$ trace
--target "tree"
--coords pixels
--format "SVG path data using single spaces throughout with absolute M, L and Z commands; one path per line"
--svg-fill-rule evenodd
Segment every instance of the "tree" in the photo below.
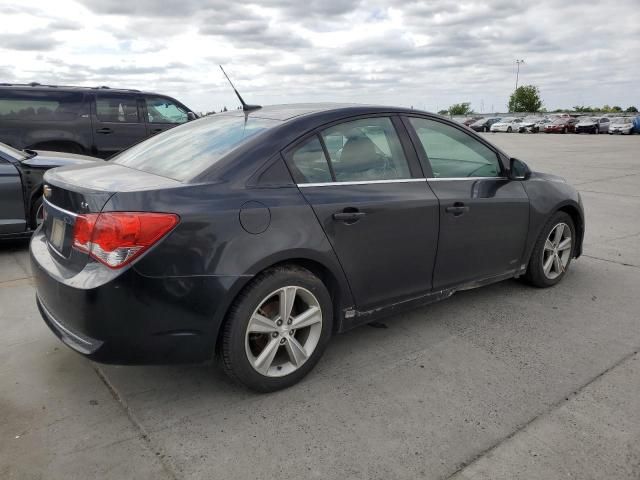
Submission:
M 574 106 L 573 109 L 575 112 L 580 113 L 586 113 L 595 111 L 596 109 L 593 108 L 589 106 Z
M 517 88 L 511 96 L 509 102 L 508 108 L 510 112 L 536 112 L 540 110 L 543 104 L 538 87 L 531 85 L 526 85 Z
M 438 113 L 440 115 L 448 115 L 449 111 L 447 110 L 439 110 Z
M 451 115 L 467 115 L 474 112 L 472 110 L 470 107 L 470 102 L 462 102 L 464 103 L 455 104 L 450 106 L 448 112 Z
M 615 106 L 611 107 L 611 112 L 614 113 L 622 112 L 623 111 L 621 107 L 619 106 Z
M 625 111 L 625 112 L 630 113 L 638 113 L 638 109 L 634 106 L 629 106 Z

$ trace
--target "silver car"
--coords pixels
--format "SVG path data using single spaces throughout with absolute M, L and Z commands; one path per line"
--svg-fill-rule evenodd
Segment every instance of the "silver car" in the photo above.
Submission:
M 579 122 L 575 125 L 575 133 L 591 133 L 595 134 L 602 133 L 606 133 L 609 131 L 610 121 L 609 117 L 591 117 L 586 116 L 578 118 Z
M 634 130 L 634 117 L 617 117 L 612 120 L 609 127 L 608 132 L 610 134 L 633 134 Z

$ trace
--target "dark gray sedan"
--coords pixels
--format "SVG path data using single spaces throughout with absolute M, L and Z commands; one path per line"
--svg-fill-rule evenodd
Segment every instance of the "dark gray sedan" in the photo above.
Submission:
M 304 377 L 318 361 L 332 335 L 396 312 L 447 298 L 455 292 L 521 276 L 537 287 L 551 287 L 564 277 L 572 259 L 581 255 L 584 230 L 583 206 L 578 192 L 558 176 L 535 172 L 462 125 L 433 114 L 400 108 L 344 105 L 287 105 L 224 113 L 197 120 L 150 138 L 104 163 L 66 167 L 46 172 L 44 224 L 32 237 L 30 250 L 40 312 L 50 328 L 67 346 L 97 361 L 116 363 L 204 362 L 217 355 L 229 375 L 255 390 L 270 391 L 290 386 Z
M 43 185 L 42 178 L 46 170 L 56 167 L 97 161 L 97 159 L 86 156 L 55 152 L 26 150 L 18 150 L 0 142 L 0 239 L 29 236 L 42 219 L 42 197 Z

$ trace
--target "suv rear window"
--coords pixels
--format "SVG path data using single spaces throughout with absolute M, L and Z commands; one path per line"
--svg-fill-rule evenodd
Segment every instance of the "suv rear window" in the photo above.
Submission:
M 229 153 L 253 137 L 281 123 L 280 121 L 260 118 L 217 114 L 179 126 L 150 138 L 130 148 L 113 158 L 113 162 L 135 169 L 182 181 L 189 179 L 201 173 Z
M 60 92 L 16 90 L 0 90 L 0 120 L 56 121 L 73 121 L 79 116 L 86 112 L 83 100 L 83 93 L 77 92 Z

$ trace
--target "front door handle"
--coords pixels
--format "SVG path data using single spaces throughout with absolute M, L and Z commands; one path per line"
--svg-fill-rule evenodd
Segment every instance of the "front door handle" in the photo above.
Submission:
M 469 211 L 469 207 L 464 205 L 464 203 L 460 202 L 456 202 L 452 205 L 454 206 L 446 207 L 445 211 L 448 213 L 452 214 L 455 216 L 459 216 Z
M 354 223 L 359 220 L 367 214 L 357 210 L 346 209 L 341 212 L 337 212 L 333 214 L 333 220 L 344 222 L 349 224 Z
M 113 133 L 113 130 L 111 128 L 105 127 L 103 128 L 101 128 L 95 131 L 98 133 L 103 134 L 109 134 Z

